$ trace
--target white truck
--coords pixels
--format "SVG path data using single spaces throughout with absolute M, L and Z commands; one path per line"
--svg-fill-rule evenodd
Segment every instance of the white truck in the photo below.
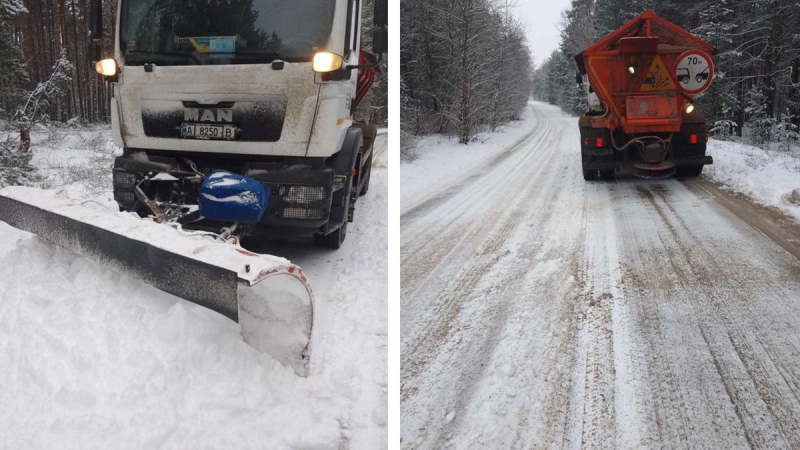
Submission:
M 121 213 L 87 201 L 67 198 L 62 193 L 27 187 L 6 187 L 0 191 L 0 220 L 165 291 L 213 310 L 239 323 L 245 341 L 303 375 L 307 373 L 315 313 L 313 296 L 303 270 L 281 257 L 251 253 L 238 244 L 241 236 L 265 234 L 312 234 L 318 245 L 338 248 L 345 238 L 348 222 L 353 220 L 355 201 L 368 190 L 376 126 L 353 122 L 354 110 L 372 84 L 380 58 L 361 49 L 361 0 L 118 0 L 113 55 L 102 55 L 99 43 L 103 35 L 101 0 L 90 0 L 90 37 L 94 41 L 95 69 L 112 82 L 112 134 L 124 153 L 115 159 L 112 188 Z M 380 56 L 386 49 L 386 0 L 375 1 L 373 49 Z
M 201 198 L 200 187 L 203 178 L 220 169 L 259 181 L 266 189 L 265 211 L 257 222 L 238 223 L 237 233 L 245 235 L 313 234 L 317 245 L 338 248 L 345 239 L 348 222 L 353 221 L 356 199 L 368 191 L 375 126 L 353 122 L 355 107 L 369 88 L 387 43 L 387 0 L 376 0 L 374 7 L 373 55 L 362 50 L 361 0 L 118 0 L 113 55 L 102 55 L 99 43 L 103 36 L 101 0 L 90 0 L 90 36 L 95 45 L 95 69 L 113 83 L 111 117 L 114 141 L 124 152 L 114 164 L 114 196 L 121 209 L 145 215 L 182 215 L 181 223 L 214 232 L 238 222 L 222 213 L 202 215 L 193 210 Z

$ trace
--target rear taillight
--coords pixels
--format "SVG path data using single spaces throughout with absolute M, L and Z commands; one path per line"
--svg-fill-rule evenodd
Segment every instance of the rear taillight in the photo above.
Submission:
M 584 147 L 588 147 L 589 145 L 589 141 L 587 137 L 586 139 L 584 139 L 583 143 Z
M 690 143 L 693 144 L 697 144 L 698 141 L 697 136 L 696 134 L 691 134 L 690 137 Z
M 600 148 L 603 147 L 603 138 L 596 138 L 596 147 Z

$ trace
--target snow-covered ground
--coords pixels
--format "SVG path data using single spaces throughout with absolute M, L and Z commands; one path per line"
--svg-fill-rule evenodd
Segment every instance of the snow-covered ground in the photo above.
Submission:
M 800 143 L 793 143 L 791 148 L 787 149 L 786 145 L 774 146 L 769 150 L 735 142 L 712 140 L 708 144 L 708 153 L 714 157 L 714 164 L 705 167 L 704 174 L 709 178 L 723 184 L 732 190 L 746 194 L 762 204 L 778 208 L 800 220 Z
M 469 172 L 481 164 L 525 140 L 538 122 L 530 108 L 525 108 L 522 120 L 513 122 L 494 133 L 486 132 L 478 135 L 475 142 L 465 145 L 459 143 L 457 138 L 438 135 L 425 136 L 415 139 L 415 149 L 418 156 L 413 162 L 403 162 L 401 177 L 401 209 L 405 211 L 424 200 L 433 192 L 439 191 L 448 184 Z
M 472 170 L 448 179 L 449 165 L 436 163 L 441 187 L 403 205 L 401 228 L 401 447 L 409 449 L 514 448 L 800 448 L 800 242 L 800 225 L 704 178 L 652 180 L 622 177 L 610 182 L 584 182 L 581 173 L 577 121 L 549 104 L 532 103 L 536 126 L 522 142 L 502 151 L 503 157 L 476 160 Z M 408 182 L 409 165 L 402 164 L 402 182 Z M 724 155 L 717 153 L 715 164 L 725 167 Z
M 387 202 L 386 135 L 378 139 L 370 192 L 360 200 L 344 246 L 337 251 L 320 250 L 305 242 L 263 244 L 302 267 L 309 278 L 317 303 L 310 377 L 301 378 L 266 354 L 260 354 L 243 342 L 237 325 L 218 314 L 155 289 L 0 222 L 0 368 L 0 448 L 50 449 L 125 448 L 222 448 L 373 449 L 387 446 Z M 88 129 L 50 129 L 34 132 L 34 161 L 45 177 L 44 186 L 63 190 L 72 197 L 89 199 L 115 209 L 111 196 L 110 169 L 115 152 L 106 127 Z

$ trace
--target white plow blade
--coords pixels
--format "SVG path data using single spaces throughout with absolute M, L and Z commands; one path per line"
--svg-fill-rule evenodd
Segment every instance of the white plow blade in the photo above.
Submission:
M 253 253 L 234 245 L 139 218 L 132 214 L 112 211 L 91 201 L 72 200 L 53 191 L 24 187 L 8 187 L 0 190 L 0 220 L 111 267 L 164 291 L 214 310 L 239 323 L 245 341 L 259 351 L 266 352 L 301 375 L 306 375 L 310 351 L 309 345 L 313 323 L 313 297 L 306 278 L 301 269 L 283 258 Z

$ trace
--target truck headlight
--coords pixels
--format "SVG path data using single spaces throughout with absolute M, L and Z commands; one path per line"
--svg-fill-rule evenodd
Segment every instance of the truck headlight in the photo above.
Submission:
M 113 58 L 108 58 L 96 62 L 95 68 L 97 72 L 101 75 L 106 76 L 112 76 L 116 75 L 118 70 L 118 66 L 116 62 Z
M 288 192 L 283 196 L 283 200 L 288 203 L 297 204 L 314 204 L 327 199 L 324 186 L 311 186 L 299 185 L 289 187 Z
M 328 52 L 319 52 L 314 55 L 312 66 L 313 70 L 318 73 L 324 73 L 334 71 L 342 67 L 343 60 L 342 56 Z

